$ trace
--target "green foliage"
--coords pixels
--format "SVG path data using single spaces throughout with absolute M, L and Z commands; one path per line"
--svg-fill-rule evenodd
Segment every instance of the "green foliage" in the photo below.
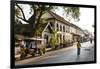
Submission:
M 80 13 L 80 8 L 78 7 L 63 7 L 67 17 L 69 16 L 75 20 L 77 21 L 81 20 L 79 19 Z
M 15 16 L 21 16 L 20 10 L 17 8 L 15 8 Z
M 57 32 L 56 31 L 52 31 L 51 36 L 50 42 L 49 42 L 52 48 L 54 49 L 57 44 L 58 46 L 57 34 Z

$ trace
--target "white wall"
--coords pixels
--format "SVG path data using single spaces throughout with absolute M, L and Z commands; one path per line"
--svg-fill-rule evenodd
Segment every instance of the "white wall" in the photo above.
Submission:
M 70 26 L 70 33 L 74 33 L 77 34 L 77 32 L 75 28 Z
M 65 40 L 67 41 L 68 40 L 72 41 L 72 33 L 71 35 L 69 29 L 70 31 L 70 27 L 67 25 L 66 25 L 63 23 L 59 21 L 55 21 L 55 26 L 57 33 L 62 35 L 62 40 L 60 41 L 63 41 L 63 36 L 65 36 Z M 59 30 L 60 30 L 60 26 L 62 26 L 62 31 L 57 31 L 57 23 L 58 25 Z M 76 33 L 74 28 L 72 28 L 72 31 Z M 63 25 L 65 27 L 65 31 L 63 33 L 64 28 L 63 30 Z M 66 32 L 67 29 L 69 32 Z M 60 39 L 60 38 L 59 37 L 59 39 Z

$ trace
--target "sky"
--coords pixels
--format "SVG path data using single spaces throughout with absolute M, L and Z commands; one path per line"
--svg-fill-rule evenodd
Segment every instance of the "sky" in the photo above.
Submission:
M 72 23 L 78 26 L 84 30 L 86 29 L 87 30 L 92 33 L 94 32 L 94 28 L 91 26 L 94 25 L 94 8 L 85 8 L 81 7 L 80 10 L 80 21 L 76 22 L 73 20 L 71 20 L 71 24 Z M 19 5 L 23 8 L 26 18 L 27 19 L 33 14 L 29 14 L 30 10 L 30 9 L 29 5 L 25 4 L 27 5 L 24 4 L 24 7 L 23 5 Z M 63 10 L 60 8 L 58 9 L 54 12 L 57 12 L 55 13 L 61 16 L 66 20 L 67 20 L 66 16 L 63 15 Z

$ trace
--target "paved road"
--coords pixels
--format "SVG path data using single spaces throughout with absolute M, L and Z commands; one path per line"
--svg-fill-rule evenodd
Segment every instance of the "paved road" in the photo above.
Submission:
M 54 51 L 48 52 L 44 55 L 39 57 L 26 59 L 21 61 L 16 61 L 15 65 L 17 66 L 24 65 L 28 65 L 43 64 L 58 63 L 62 63 L 75 62 L 79 62 L 90 61 L 94 61 L 94 43 L 91 44 L 90 42 L 84 42 L 86 43 L 81 43 L 81 52 L 80 56 L 77 56 L 77 51 L 76 46 L 74 46 L 66 48 L 61 49 Z

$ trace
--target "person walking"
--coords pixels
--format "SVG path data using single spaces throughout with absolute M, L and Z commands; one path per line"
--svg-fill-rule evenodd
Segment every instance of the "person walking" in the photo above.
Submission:
M 77 54 L 79 57 L 80 53 L 80 49 L 81 45 L 79 39 L 77 42 Z

